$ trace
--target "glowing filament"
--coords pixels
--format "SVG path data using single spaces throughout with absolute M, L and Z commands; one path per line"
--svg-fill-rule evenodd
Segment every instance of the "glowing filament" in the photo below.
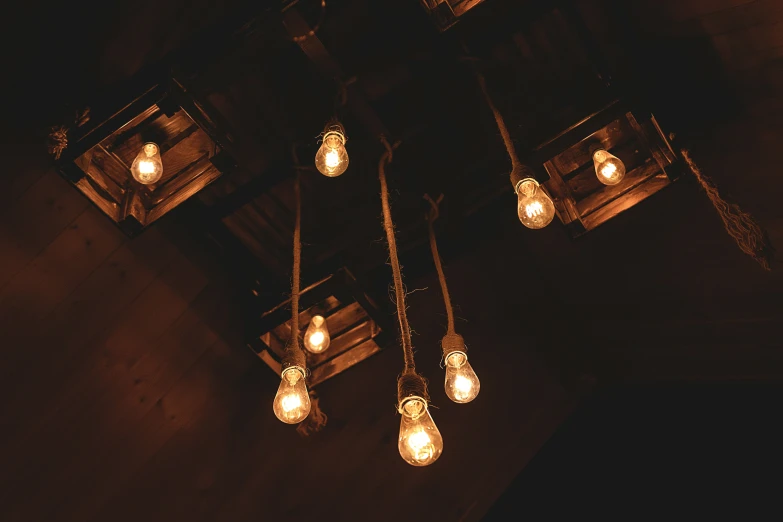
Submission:
M 426 432 L 422 430 L 419 430 L 409 436 L 408 440 L 408 444 L 412 452 L 413 458 L 419 462 L 423 462 L 432 458 L 434 451 L 434 446 L 430 438 Z
M 601 170 L 601 175 L 607 178 L 611 178 L 613 175 L 617 170 L 616 166 L 611 163 L 607 163 Z
M 323 333 L 319 331 L 317 331 L 311 335 L 309 339 L 310 343 L 314 345 L 320 345 L 324 342 L 325 337 Z
M 538 201 L 535 201 L 525 206 L 525 211 L 528 217 L 532 218 L 537 217 L 544 213 L 544 209 L 542 203 Z
M 455 392 L 456 397 L 461 400 L 464 400 L 470 397 L 473 385 L 471 380 L 461 375 L 458 375 L 455 380 L 454 386 Z
M 152 161 L 142 160 L 138 164 L 140 174 L 153 174 L 155 170 L 155 165 Z
M 328 168 L 333 169 L 337 167 L 340 163 L 340 155 L 338 151 L 332 149 L 327 152 L 325 156 L 325 163 Z
M 302 404 L 301 400 L 298 395 L 294 394 L 290 394 L 283 397 L 281 403 L 283 410 L 287 413 L 289 413 L 295 409 L 300 408 Z

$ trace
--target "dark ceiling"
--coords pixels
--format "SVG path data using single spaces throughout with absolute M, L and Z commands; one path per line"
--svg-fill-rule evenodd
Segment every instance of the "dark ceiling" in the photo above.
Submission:
M 271 513 L 290 520 L 318 514 L 349 520 L 336 495 L 350 496 L 351 513 L 383 506 L 389 519 L 478 520 L 590 388 L 615 381 L 777 379 L 783 372 L 779 325 L 783 324 L 783 281 L 777 260 L 768 273 L 737 249 L 699 186 L 689 175 L 576 240 L 556 221 L 540 232 L 522 228 L 515 215 L 515 198 L 508 181 L 509 164 L 494 122 L 476 84 L 473 67 L 483 71 L 523 159 L 548 138 L 619 95 L 649 103 L 668 133 L 673 131 L 727 196 L 758 218 L 775 244 L 783 244 L 783 183 L 778 175 L 783 111 L 783 10 L 777 1 L 701 0 L 655 2 L 589 1 L 567 2 L 486 0 L 445 33 L 438 32 L 417 0 L 327 0 L 327 15 L 316 36 L 297 46 L 288 34 L 318 19 L 317 2 L 302 0 L 282 14 L 279 2 L 159 2 L 136 0 L 83 8 L 63 3 L 43 12 L 21 5 L 19 15 L 4 18 L 17 31 L 4 31 L 5 50 L 24 45 L 24 52 L 9 53 L 16 81 L 6 81 L 4 143 L 36 142 L 45 127 L 131 83 L 173 70 L 219 112 L 237 137 L 238 169 L 222 177 L 164 219 L 164 233 L 211 255 L 210 274 L 236 289 L 245 324 L 283 299 L 289 280 L 293 207 L 291 146 L 307 165 L 340 91 L 335 69 L 347 85 L 347 104 L 339 109 L 348 134 L 349 172 L 335 180 L 303 171 L 303 280 L 307 285 L 345 265 L 371 295 L 385 304 L 390 274 L 380 221 L 377 175 L 380 131 L 402 142 L 389 173 L 402 262 L 410 290 L 409 311 L 422 371 L 440 388 L 437 344 L 443 332 L 442 305 L 426 240 L 424 193 L 445 195 L 438 233 L 450 287 L 482 386 L 482 400 L 457 412 L 436 395 L 436 419 L 448 443 L 443 462 L 427 470 L 412 470 L 395 461 L 394 377 L 403 360 L 394 347 L 323 385 L 321 395 L 331 422 L 325 433 L 303 443 L 262 419 L 271 409 L 230 427 L 232 435 L 278 479 L 239 466 L 236 478 L 220 484 L 203 517 L 242 519 L 250 513 Z M 125 496 L 117 492 L 102 515 L 133 514 L 133 492 L 143 492 L 150 506 L 168 476 L 165 461 L 144 469 Z M 285 484 L 298 476 L 275 453 L 298 450 L 295 466 L 324 489 L 303 501 Z M 272 396 L 275 376 L 258 361 L 259 369 L 241 390 Z M 287 507 L 250 508 L 257 489 L 268 502 L 281 498 Z M 181 441 L 185 449 L 208 445 L 211 435 L 203 432 Z M 241 433 L 264 433 L 254 444 Z

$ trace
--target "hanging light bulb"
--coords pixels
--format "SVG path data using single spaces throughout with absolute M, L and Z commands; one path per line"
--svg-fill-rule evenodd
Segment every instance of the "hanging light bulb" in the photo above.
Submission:
M 457 403 L 467 403 L 473 400 L 478 395 L 480 388 L 480 382 L 475 372 L 469 362 L 467 356 L 464 352 L 454 351 L 449 354 L 446 358 L 445 390 L 448 397 L 453 401 Z
M 134 160 L 131 167 L 131 172 L 135 180 L 142 184 L 153 184 L 162 178 L 163 168 L 159 147 L 155 143 L 149 142 L 144 145 L 139 153 Z
M 330 177 L 336 177 L 344 173 L 348 166 L 349 162 L 348 154 L 345 145 L 346 139 L 344 129 L 341 124 L 337 123 L 328 125 L 324 133 L 322 144 L 317 153 L 315 159 L 316 168 L 324 175 Z
M 315 314 L 311 320 L 304 337 L 304 342 L 306 349 L 312 353 L 320 353 L 324 351 L 329 347 L 330 341 L 330 334 L 324 317 Z
M 626 171 L 625 166 L 621 160 L 604 149 L 598 149 L 593 152 L 593 160 L 596 174 L 600 182 L 606 185 L 616 185 L 624 178 Z
M 410 464 L 416 466 L 428 466 L 437 460 L 443 451 L 443 439 L 428 410 L 426 401 L 422 398 L 417 396 L 409 396 L 403 402 L 400 408 L 401 418 L 400 432 L 398 442 L 398 449 L 403 459 Z
M 273 407 L 274 412 L 278 419 L 287 424 L 295 424 L 304 420 L 309 415 L 311 404 L 305 380 L 305 372 L 303 368 L 296 366 L 292 366 L 287 368 L 282 372 L 280 385 L 274 400 Z
M 523 225 L 531 229 L 539 229 L 545 227 L 553 220 L 555 213 L 555 208 L 553 202 L 543 189 L 541 189 L 538 182 L 532 178 L 525 178 L 518 182 L 515 188 L 518 198 L 518 216 Z

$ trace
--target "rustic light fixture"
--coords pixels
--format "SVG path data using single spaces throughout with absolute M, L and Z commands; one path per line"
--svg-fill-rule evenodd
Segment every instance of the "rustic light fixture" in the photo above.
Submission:
M 544 185 L 554 197 L 557 215 L 573 236 L 581 235 L 640 202 L 672 182 L 680 173 L 679 163 L 675 153 L 652 113 L 630 106 L 621 100 L 617 100 L 569 127 L 537 148 L 532 155 L 533 165 L 542 167 L 550 177 Z
M 398 440 L 398 449 L 402 458 L 412 466 L 427 466 L 436 461 L 442 453 L 443 439 L 428 410 L 428 394 L 426 382 L 423 377 L 416 372 L 410 329 L 407 319 L 405 300 L 401 270 L 397 254 L 396 240 L 389 202 L 388 189 L 384 167 L 393 160 L 393 148 L 382 136 L 382 141 L 386 148 L 379 161 L 379 179 L 381 187 L 381 199 L 383 211 L 383 222 L 386 235 L 393 275 L 395 298 L 400 329 L 400 335 L 404 356 L 404 366 L 402 374 L 398 378 L 398 410 L 401 415 L 401 422 Z
M 144 145 L 139 153 L 134 160 L 131 168 L 131 172 L 135 180 L 140 183 L 146 185 L 153 184 L 160 180 L 163 174 L 163 167 L 160 155 L 160 150 L 157 144 L 151 142 Z
M 510 174 L 511 183 L 518 198 L 517 210 L 520 221 L 526 227 L 532 229 L 540 229 L 546 227 L 553 220 L 555 213 L 554 205 L 550 197 L 535 178 L 533 171 L 519 160 L 509 132 L 502 116 L 489 94 L 484 76 L 480 72 L 475 71 L 476 77 L 486 102 L 492 113 L 512 164 L 512 170 Z
M 319 172 L 328 177 L 336 177 L 344 173 L 348 167 L 349 159 L 345 145 L 346 141 L 345 131 L 342 125 L 338 121 L 334 120 L 326 126 L 324 131 L 321 145 L 315 156 L 315 165 Z
M 592 153 L 592 158 L 596 174 L 599 181 L 605 185 L 616 185 L 621 182 L 625 175 L 626 171 L 624 163 L 618 158 L 598 145 L 597 147 L 591 147 Z
M 305 334 L 305 346 L 309 352 L 316 354 L 321 353 L 329 347 L 330 342 L 330 338 L 328 326 L 324 317 L 320 315 L 315 315 L 311 320 L 309 325 Z
M 447 332 L 441 342 L 446 369 L 445 376 L 445 390 L 448 397 L 456 403 L 467 403 L 473 400 L 478 395 L 480 388 L 480 382 L 474 370 L 468 361 L 467 352 L 463 337 L 455 332 L 454 315 L 452 305 L 438 249 L 433 223 L 439 216 L 439 204 L 443 197 L 443 194 L 434 202 L 429 195 L 425 195 L 425 199 L 430 203 L 431 209 L 427 216 L 429 239 L 432 254 L 440 284 L 447 314 Z
M 343 267 L 332 275 L 301 290 L 300 295 L 300 311 L 297 326 L 311 323 L 315 316 L 323 317 L 328 327 L 330 341 L 329 349 L 316 354 L 307 349 L 306 358 L 309 371 L 308 384 L 311 389 L 326 380 L 336 376 L 385 348 L 393 342 L 388 333 L 392 330 L 387 314 L 362 289 L 352 274 Z M 251 323 L 251 338 L 248 345 L 259 358 L 276 373 L 280 374 L 287 344 L 292 332 L 292 316 L 289 311 L 290 300 L 275 305 L 270 310 L 263 305 L 263 311 L 256 320 Z M 307 343 L 307 332 L 303 335 Z
M 286 348 L 282 363 L 281 382 L 274 400 L 273 409 L 276 416 L 284 423 L 293 424 L 303 421 L 309 414 L 311 405 L 306 383 L 306 359 L 300 343 L 298 323 L 299 313 L 300 274 L 301 262 L 301 209 L 299 176 L 297 172 L 295 183 L 295 223 L 293 241 L 293 264 L 291 301 L 292 325 L 290 338 Z
M 61 174 L 132 237 L 236 165 L 227 151 L 231 135 L 207 103 L 198 99 L 176 79 L 168 79 L 154 84 L 129 103 L 125 100 L 107 100 L 92 107 L 90 120 L 68 131 L 67 138 L 62 132 L 53 137 L 59 140 L 50 148 Z

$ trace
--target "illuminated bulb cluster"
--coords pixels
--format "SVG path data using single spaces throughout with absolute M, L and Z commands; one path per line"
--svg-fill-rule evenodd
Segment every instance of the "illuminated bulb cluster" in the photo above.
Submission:
M 311 405 L 305 378 L 305 370 L 297 366 L 287 367 L 282 373 L 280 385 L 274 400 L 273 406 L 273 410 L 278 419 L 283 422 L 289 424 L 295 424 L 304 420 L 309 414 Z
M 480 382 L 474 370 L 468 361 L 467 355 L 463 352 L 454 351 L 450 353 L 446 358 L 445 390 L 448 398 L 457 403 L 467 403 L 475 399 L 479 392 L 480 388 Z
M 315 157 L 315 163 L 317 170 L 327 177 L 335 177 L 344 173 L 348 166 L 349 162 L 348 154 L 345 145 L 346 140 L 345 133 L 341 125 L 331 125 L 324 134 L 322 143 Z
M 518 198 L 518 216 L 523 225 L 531 229 L 540 229 L 547 226 L 553 219 L 555 214 L 555 208 L 553 202 L 535 179 L 531 178 L 525 178 L 519 182 L 515 188 Z
M 609 185 L 616 185 L 624 178 L 626 171 L 625 165 L 620 159 L 603 149 L 596 149 L 593 154 L 593 161 L 597 177 L 602 184 Z
M 154 143 L 149 143 L 145 144 L 132 163 L 131 170 L 132 175 L 137 182 L 147 185 L 155 183 L 161 179 L 163 172 L 163 167 L 159 147 Z
M 304 337 L 304 342 L 306 349 L 310 352 L 315 354 L 323 352 L 329 347 L 330 341 L 330 334 L 324 317 L 317 315 L 312 318 Z
M 443 439 L 428 410 L 427 403 L 422 397 L 411 396 L 406 398 L 400 406 L 401 422 L 398 443 L 398 449 L 400 454 L 405 461 L 414 466 L 426 466 L 436 461 L 442 453 L 443 447 Z

